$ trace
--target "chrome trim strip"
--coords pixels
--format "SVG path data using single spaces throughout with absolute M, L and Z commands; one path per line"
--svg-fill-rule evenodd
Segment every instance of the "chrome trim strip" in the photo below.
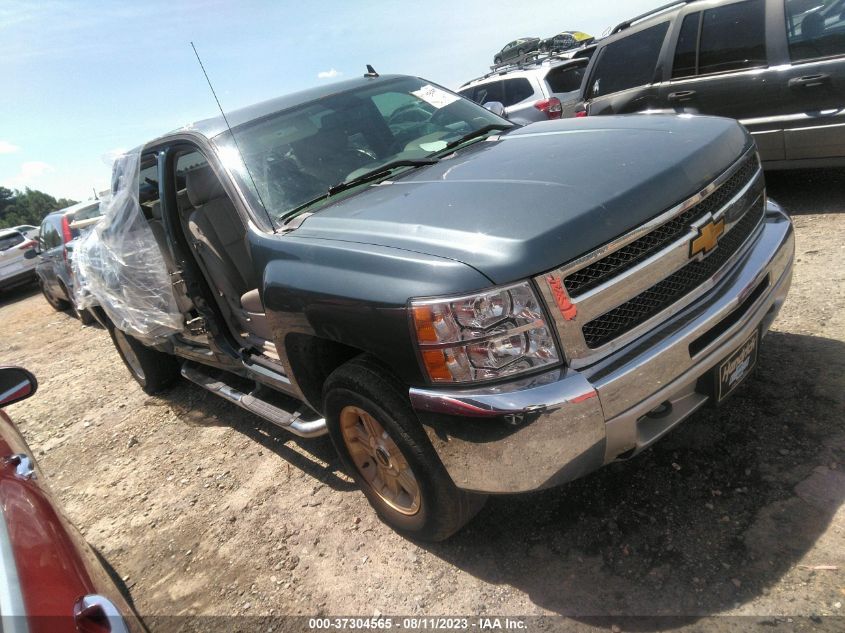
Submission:
M 25 606 L 22 595 L 19 577 L 9 534 L 2 505 L 0 505 L 0 621 L 3 633 L 28 633 L 28 625 Z

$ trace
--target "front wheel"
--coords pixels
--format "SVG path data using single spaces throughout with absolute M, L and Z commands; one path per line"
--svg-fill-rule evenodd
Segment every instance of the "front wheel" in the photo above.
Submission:
M 454 484 L 437 456 L 410 405 L 404 387 L 378 364 L 364 357 L 359 357 L 340 367 L 329 376 L 324 387 L 324 410 L 331 439 L 347 471 L 352 475 L 381 519 L 395 530 L 409 537 L 430 541 L 445 540 L 466 524 L 482 508 L 486 497 L 461 491 Z
M 152 395 L 161 391 L 172 385 L 179 378 L 179 364 L 174 356 L 149 348 L 136 339 L 116 328 L 112 328 L 111 334 L 114 344 L 126 367 L 145 392 Z

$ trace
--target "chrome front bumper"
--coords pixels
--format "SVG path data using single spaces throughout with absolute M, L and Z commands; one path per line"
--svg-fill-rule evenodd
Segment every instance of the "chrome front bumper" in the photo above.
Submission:
M 509 383 L 472 389 L 411 389 L 409 398 L 439 457 L 458 488 L 489 493 L 515 493 L 549 487 L 575 479 L 614 460 L 630 457 L 651 444 L 710 399 L 702 384 L 716 366 L 759 328 L 762 335 L 771 325 L 787 295 L 791 281 L 794 252 L 794 237 L 790 220 L 776 204 L 768 202 L 765 219 L 733 267 L 710 292 L 650 332 L 597 363 L 580 369 L 564 368 Z

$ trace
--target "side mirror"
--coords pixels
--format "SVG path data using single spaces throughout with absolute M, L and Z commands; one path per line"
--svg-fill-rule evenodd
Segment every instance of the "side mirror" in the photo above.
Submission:
M 35 248 L 31 248 L 26 251 L 25 250 L 24 257 L 26 259 L 33 259 L 38 256 L 39 252 L 36 246 Z
M 13 366 L 9 367 L 0 367 L 0 408 L 27 398 L 34 394 L 37 390 L 38 384 L 34 375 L 30 372 L 22 368 Z
M 486 102 L 483 105 L 484 108 L 501 117 L 505 118 L 505 109 L 504 105 L 500 102 L 496 101 L 492 101 Z

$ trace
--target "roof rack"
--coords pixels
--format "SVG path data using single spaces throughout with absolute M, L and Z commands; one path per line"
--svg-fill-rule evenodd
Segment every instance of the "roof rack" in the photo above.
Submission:
M 534 68 L 548 62 L 559 61 L 569 61 L 583 57 L 580 53 L 594 46 L 595 41 L 590 41 L 588 44 L 564 51 L 552 53 L 548 52 L 532 51 L 526 53 L 510 61 L 492 65 L 490 67 L 492 71 L 481 76 L 463 83 L 459 88 L 462 88 L 473 82 L 482 80 L 495 75 L 502 75 L 515 70 L 522 70 Z
M 675 0 L 675 1 L 661 6 L 618 24 L 610 31 L 610 36 L 631 27 L 635 23 L 647 18 L 674 8 L 679 7 L 699 0 Z

